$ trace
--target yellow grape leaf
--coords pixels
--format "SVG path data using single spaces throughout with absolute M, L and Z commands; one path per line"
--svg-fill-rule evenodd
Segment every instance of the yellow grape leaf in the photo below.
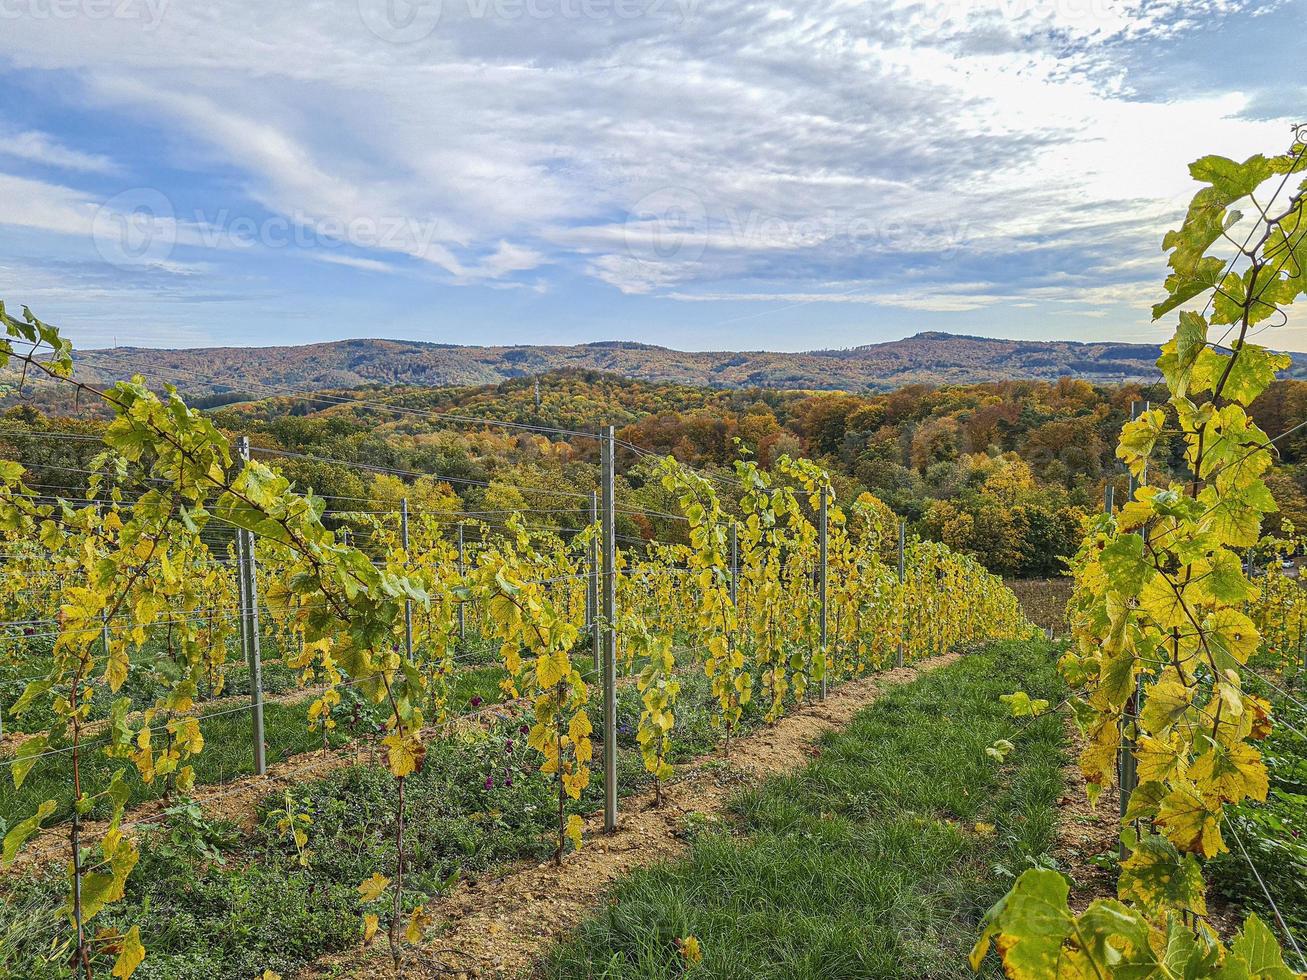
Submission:
M 111 976 L 123 980 L 130 977 L 145 958 L 145 950 L 140 940 L 139 926 L 133 926 L 123 938 L 121 950 L 115 962 L 111 972 Z
M 421 941 L 424 923 L 423 906 L 418 906 L 411 912 L 405 933 L 405 937 L 408 942 L 416 944 Z
M 536 659 L 536 682 L 543 688 L 550 688 L 563 679 L 563 672 L 559 669 L 557 661 L 547 653 L 542 653 Z
M 370 878 L 365 880 L 358 886 L 357 890 L 361 897 L 361 901 L 366 902 L 372 901 L 378 898 L 390 883 L 390 879 L 378 873 L 374 873 Z
M 1211 652 L 1218 668 L 1222 670 L 1230 670 L 1246 663 L 1248 659 L 1258 648 L 1260 637 L 1254 624 L 1249 618 L 1236 610 L 1228 607 L 1214 611 L 1206 617 L 1202 624 L 1207 647 Z
M 1185 587 L 1173 583 L 1166 575 L 1156 575 L 1145 584 L 1139 596 L 1139 606 L 1142 611 L 1152 618 L 1157 625 L 1165 631 L 1175 628 L 1191 626 L 1186 605 Z
M 1126 839 L 1131 854 L 1122 862 L 1117 894 L 1121 900 L 1135 902 L 1151 913 L 1179 910 L 1199 915 L 1206 915 L 1205 889 L 1198 862 L 1192 854 L 1181 854 L 1170 841 L 1156 835 L 1149 835 L 1137 840 Z
M 425 755 L 425 747 L 414 737 L 394 733 L 383 739 L 382 744 L 386 751 L 386 759 L 389 770 L 397 778 L 403 778 L 418 770 Z
M 995 831 L 996 827 L 993 823 L 981 822 L 974 823 L 974 830 L 977 835 L 984 836 L 992 835 Z
M 174 736 L 176 745 L 179 750 L 193 754 L 199 753 L 203 749 L 204 741 L 198 719 L 194 718 L 176 719 L 168 724 Z
M 588 768 L 583 767 L 575 773 L 563 773 L 562 780 L 566 794 L 574 799 L 579 799 L 583 791 L 589 784 L 590 776 Z
M 1191 788 L 1183 786 L 1175 789 L 1162 799 L 1155 822 L 1165 833 L 1167 838 L 1182 851 L 1196 853 L 1204 857 L 1211 857 L 1226 850 L 1220 830 L 1221 811 L 1210 806 Z
M 1134 753 L 1137 763 L 1137 774 L 1140 782 L 1167 781 L 1177 776 L 1182 777 L 1186 775 L 1188 760 L 1187 753 L 1176 747 L 1168 740 L 1145 736 L 1140 741 Z
M 572 841 L 575 849 L 579 851 L 582 846 L 582 840 L 583 822 L 579 815 L 575 814 L 570 814 L 566 823 L 565 832 L 566 836 Z
M 697 937 L 691 935 L 677 940 L 678 949 L 683 960 L 690 965 L 696 965 L 702 963 L 703 959 L 701 944 Z
M 578 742 L 592 734 L 593 730 L 592 724 L 586 712 L 582 709 L 572 717 L 569 723 L 568 732 L 574 743 Z
M 1036 717 L 1048 709 L 1049 701 L 1042 699 L 1032 699 L 1025 691 L 1017 691 L 1012 694 L 1000 695 L 999 700 L 1008 706 L 1012 717 Z
M 978 971 L 992 941 L 996 938 L 1007 976 L 1021 980 L 1058 977 L 1063 943 L 1073 924 L 1073 917 L 1067 906 L 1068 885 L 1060 874 L 1051 870 L 1029 869 L 1021 875 L 1013 889 L 988 912 L 984 921 L 984 929 L 968 957 L 973 971 Z
M 379 920 L 377 915 L 368 913 L 363 916 L 363 942 L 367 944 L 371 943 L 377 932 L 379 925 Z
M 1259 753 L 1254 747 L 1242 741 L 1228 747 L 1219 743 L 1211 745 L 1207 751 L 1197 757 L 1190 768 L 1189 778 L 1204 790 L 1217 793 L 1223 800 L 1233 803 L 1249 798 L 1264 801 L 1269 788 L 1267 771 Z

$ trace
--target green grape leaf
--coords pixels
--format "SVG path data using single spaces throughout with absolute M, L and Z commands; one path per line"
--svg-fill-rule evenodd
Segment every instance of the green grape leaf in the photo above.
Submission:
M 1221 392 L 1224 397 L 1245 406 L 1250 405 L 1273 381 L 1277 373 L 1292 366 L 1292 358 L 1285 354 L 1278 354 L 1258 345 L 1244 344 L 1238 351 Z
M 0 847 L 0 867 L 5 867 L 12 863 L 21 848 L 39 829 L 42 822 L 56 811 L 58 805 L 56 800 L 46 800 L 39 805 L 35 814 L 13 825 L 6 834 Z
M 1144 558 L 1144 543 L 1142 535 L 1131 533 L 1118 535 L 1099 555 L 1099 560 L 1108 576 L 1108 588 L 1128 596 L 1137 596 L 1145 583 L 1156 572 Z
M 992 942 L 996 938 L 1007 976 L 1013 980 L 1045 980 L 1059 975 L 1058 967 L 1063 945 L 1075 920 L 1067 907 L 1068 885 L 1062 875 L 1050 870 L 1032 869 L 1024 872 L 1009 893 L 986 913 L 982 934 L 971 951 L 969 959 L 973 970 L 978 970 Z
M 1216 975 L 1216 980 L 1294 980 L 1301 975 L 1288 968 L 1284 961 L 1282 952 L 1272 932 L 1255 913 L 1250 913 L 1242 929 L 1230 946 L 1225 962 Z
M 15 789 L 21 788 L 23 782 L 37 761 L 45 751 L 49 741 L 48 733 L 43 732 L 24 740 L 18 747 L 14 755 L 11 767 L 13 780 Z

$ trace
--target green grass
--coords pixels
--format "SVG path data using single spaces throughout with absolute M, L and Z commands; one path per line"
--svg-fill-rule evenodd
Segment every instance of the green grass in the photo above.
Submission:
M 1047 645 L 1009 643 L 973 656 L 889 692 L 844 730 L 823 739 L 820 758 L 795 775 L 772 779 L 734 799 L 725 828 L 698 835 L 686 859 L 632 874 L 617 888 L 614 901 L 558 950 L 544 970 L 547 977 L 665 978 L 676 976 L 762 978 L 970 977 L 965 957 L 981 915 L 1026 865 L 1044 858 L 1053 841 L 1064 751 L 1061 720 L 1050 715 L 1032 725 L 1001 772 L 983 749 L 1014 727 L 996 697 L 1019 687 L 1056 702 L 1060 694 Z M 675 947 L 677 937 L 698 936 L 705 956 L 702 965 L 687 970 Z M 976 834 L 977 822 L 996 824 L 993 834 Z

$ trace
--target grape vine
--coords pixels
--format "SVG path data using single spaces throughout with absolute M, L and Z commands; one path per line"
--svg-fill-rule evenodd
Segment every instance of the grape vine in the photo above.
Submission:
M 1307 169 L 1307 148 L 1300 128 L 1288 152 L 1275 157 L 1254 156 L 1241 163 L 1214 155 L 1199 159 L 1189 170 L 1201 185 L 1180 228 L 1165 235 L 1162 248 L 1170 253 L 1165 298 L 1153 308 L 1154 320 L 1185 306 L 1157 364 L 1171 394 L 1165 407 L 1152 408 L 1124 426 L 1117 454 L 1136 477 L 1158 472 L 1170 441 L 1180 440 L 1187 472 L 1163 486 L 1143 484 L 1119 511 L 1094 518 L 1072 565 L 1076 584 L 1069 608 L 1073 641 L 1060 667 L 1075 692 L 1074 713 L 1087 743 L 1079 761 L 1093 798 L 1119 781 L 1117 758 L 1122 748 L 1134 759 L 1139 778 L 1122 821 L 1123 857 L 1116 901 L 1098 900 L 1078 914 L 1067 905 L 1068 887 L 1060 873 L 1030 869 L 990 912 L 971 959 L 976 968 L 994 940 L 1010 977 L 1292 977 L 1271 929 L 1253 915 L 1227 946 L 1208 922 L 1201 862 L 1228 849 L 1221 830 L 1226 806 L 1267 794 L 1267 773 L 1256 745 L 1273 727 L 1269 702 L 1244 690 L 1241 672 L 1263 637 L 1247 610 L 1262 599 L 1240 562 L 1243 552 L 1259 543 L 1263 517 L 1277 509 L 1263 477 L 1274 462 L 1274 440 L 1251 420 L 1246 408 L 1291 361 L 1251 341 L 1256 325 L 1281 323 L 1307 283 L 1307 184 L 1293 179 Z M 1208 252 L 1233 245 L 1232 258 Z

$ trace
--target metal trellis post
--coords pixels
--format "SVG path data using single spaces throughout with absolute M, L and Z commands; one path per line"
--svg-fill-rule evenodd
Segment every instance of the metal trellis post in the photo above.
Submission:
M 589 573 L 587 583 L 587 623 L 590 629 L 594 671 L 598 674 L 603 670 L 602 644 L 602 632 L 600 624 L 600 564 L 599 491 L 591 491 L 591 526 L 593 531 L 589 544 Z
M 823 484 L 821 489 L 819 509 L 819 639 L 823 669 L 820 685 L 820 698 L 825 699 L 828 692 L 828 682 L 827 678 L 830 668 L 827 651 L 828 642 L 828 490 Z
M 460 522 L 457 527 L 458 570 L 460 577 L 466 576 L 467 572 L 465 553 L 464 524 Z M 463 601 L 459 602 L 457 608 L 457 623 L 460 647 L 464 646 L 466 639 L 466 615 Z
M 898 543 L 898 567 L 897 571 L 900 588 L 905 583 L 906 575 L 905 555 L 906 533 L 906 521 L 901 520 L 899 524 Z M 901 621 L 900 626 L 898 646 L 896 656 L 896 666 L 901 668 L 904 664 L 905 656 L 903 626 Z M 907 619 L 905 614 L 902 619 Z
M 237 542 L 241 606 L 242 642 L 250 674 L 250 684 L 254 770 L 256 775 L 266 775 L 266 750 L 264 734 L 264 713 L 259 629 L 258 596 L 253 534 L 245 529 L 237 529 Z M 244 466 L 250 459 L 249 438 L 240 436 L 237 443 L 238 455 Z
M 613 426 L 606 426 L 601 440 L 602 582 L 603 641 L 602 645 L 605 827 L 606 832 L 615 832 L 617 825 L 617 732 L 616 709 L 616 555 L 615 520 L 615 435 Z

